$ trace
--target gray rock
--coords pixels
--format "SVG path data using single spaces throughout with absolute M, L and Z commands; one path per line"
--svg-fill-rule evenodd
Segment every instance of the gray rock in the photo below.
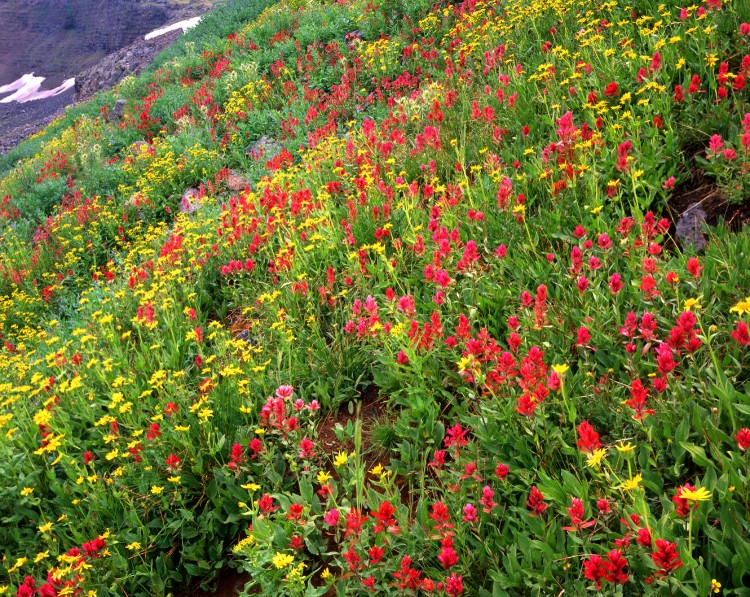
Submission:
M 676 235 L 682 242 L 684 247 L 692 246 L 697 251 L 702 251 L 706 244 L 706 239 L 703 228 L 708 216 L 700 203 L 696 203 L 689 207 L 681 214 L 676 224 Z
M 279 142 L 272 138 L 264 135 L 255 142 L 251 144 L 247 151 L 248 155 L 255 159 L 263 157 L 269 160 L 273 158 L 280 153 L 283 147 Z
M 194 187 L 190 187 L 184 192 L 179 205 L 179 211 L 184 214 L 193 214 L 201 208 L 201 202 L 198 189 Z

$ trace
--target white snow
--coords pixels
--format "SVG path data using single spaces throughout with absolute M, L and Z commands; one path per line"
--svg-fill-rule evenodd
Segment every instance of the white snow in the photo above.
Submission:
M 0 103 L 9 103 L 14 102 L 23 103 L 55 96 L 61 94 L 74 86 L 76 78 L 70 78 L 54 89 L 41 91 L 40 89 L 45 78 L 30 73 L 24 75 L 15 81 L 0 87 L 0 96 L 11 94 L 1 98 Z M 145 39 L 149 40 L 169 32 L 180 29 L 184 32 L 198 24 L 202 17 L 186 19 L 160 29 L 155 30 L 145 35 Z
M 198 24 L 201 19 L 200 16 L 181 21 L 157 30 L 152 31 L 144 36 L 145 40 L 149 40 L 180 28 L 184 32 Z
M 60 94 L 73 87 L 75 83 L 75 78 L 70 78 L 66 80 L 59 86 L 50 90 L 39 91 L 46 77 L 37 77 L 32 73 L 23 75 L 22 77 L 11 83 L 0 87 L 0 95 L 6 93 L 15 92 L 1 99 L 0 103 L 8 103 L 13 102 L 24 103 L 30 101 L 52 97 Z

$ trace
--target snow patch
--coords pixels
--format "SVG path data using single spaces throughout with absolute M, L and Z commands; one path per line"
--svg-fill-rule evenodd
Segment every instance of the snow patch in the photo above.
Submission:
M 0 103 L 7 103 L 14 102 L 23 103 L 55 96 L 63 93 L 74 86 L 75 82 L 75 78 L 70 78 L 66 80 L 59 86 L 50 90 L 39 91 L 46 77 L 37 77 L 32 73 L 24 75 L 15 81 L 9 84 L 0 87 L 0 96 L 6 93 L 15 92 L 1 99 Z
M 144 36 L 144 40 L 149 40 L 175 30 L 180 29 L 184 32 L 193 27 L 196 26 L 201 19 L 200 16 L 181 21 L 153 31 Z

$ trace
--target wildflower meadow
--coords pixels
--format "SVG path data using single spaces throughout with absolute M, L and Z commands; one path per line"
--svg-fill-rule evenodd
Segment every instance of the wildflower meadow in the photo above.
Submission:
M 462 0 L 236 0 L 207 16 L 142 74 L 74 108 L 0 161 L 0 594 L 18 596 L 178 596 L 235 568 L 248 581 L 242 595 L 685 595 L 750 595 L 750 4 L 740 0 L 706 0 L 690 6 L 673 0 Z M 722 210 L 701 247 L 676 237 L 673 202 L 695 191 Z M 125 100 L 124 117 L 112 114 L 116 100 Z

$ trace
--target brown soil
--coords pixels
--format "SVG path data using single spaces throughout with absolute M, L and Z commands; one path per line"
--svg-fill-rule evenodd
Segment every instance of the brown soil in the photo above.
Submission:
M 729 203 L 723 196 L 720 189 L 711 181 L 705 178 L 702 171 L 696 169 L 692 174 L 690 183 L 674 192 L 668 204 L 665 214 L 673 224 L 673 233 L 675 223 L 686 210 L 699 202 L 707 215 L 706 223 L 712 226 L 717 226 L 722 219 L 727 227 L 734 230 L 738 230 L 744 225 L 750 225 L 750 197 L 743 204 Z
M 225 569 L 220 574 L 218 581 L 217 588 L 213 591 L 204 591 L 198 587 L 177 593 L 177 597 L 236 597 L 240 594 L 246 583 L 251 577 L 246 573 L 240 573 L 232 569 Z
M 361 394 L 359 402 L 360 406 L 359 414 L 362 421 L 362 434 L 363 454 L 368 470 L 378 463 L 378 459 L 381 455 L 378 450 L 374 448 L 370 440 L 374 423 L 385 414 L 385 398 L 381 397 L 376 386 L 371 385 Z M 351 415 L 346 409 L 342 408 L 338 413 L 330 413 L 321 421 L 317 431 L 317 440 L 323 451 L 332 457 L 340 451 L 350 452 L 354 451 L 354 443 L 353 438 L 346 438 L 343 442 L 339 440 L 335 432 L 337 423 L 346 428 L 349 421 L 354 425 L 356 421 L 356 411 Z

